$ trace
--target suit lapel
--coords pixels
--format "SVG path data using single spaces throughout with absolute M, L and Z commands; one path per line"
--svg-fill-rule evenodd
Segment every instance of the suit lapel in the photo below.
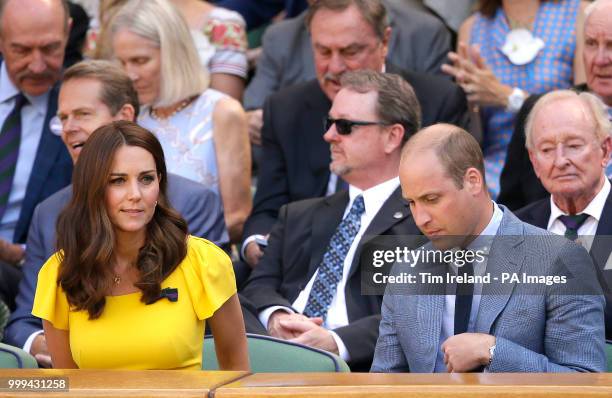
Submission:
M 416 358 L 423 358 L 423 362 L 421 372 L 433 373 L 435 368 L 435 364 L 440 343 L 441 329 L 445 300 L 445 296 L 440 294 L 432 294 L 428 295 L 420 295 L 416 300 L 417 322 L 415 326 L 416 331 L 415 336 L 418 342 L 416 349 L 421 351 L 420 355 L 415 355 Z
M 359 269 L 359 263 L 360 253 L 363 246 L 372 239 L 383 234 L 393 226 L 412 216 L 401 196 L 401 189 L 399 186 L 385 202 L 376 215 L 364 233 L 355 252 L 349 273 L 348 278 L 351 278 L 355 272 Z
M 486 272 L 491 274 L 491 278 L 499 277 L 500 279 L 493 283 L 483 285 L 482 295 L 476 320 L 475 332 L 491 334 L 492 325 L 506 305 L 516 284 L 512 281 L 501 283 L 501 277 L 502 273 L 518 274 L 524 262 L 525 255 L 524 250 L 524 229 L 519 220 L 506 208 L 502 207 L 505 213 L 497 234 L 491 246 L 486 268 Z
M 612 248 L 610 235 L 612 235 L 612 191 L 608 196 L 602 212 L 591 248 L 590 253 L 595 262 L 596 266 L 601 270 L 603 270 L 610 256 Z
M 320 264 L 333 234 L 340 223 L 349 199 L 348 191 L 344 191 L 324 199 L 313 215 L 313 219 L 311 243 L 312 254 L 310 258 L 308 273 L 308 281 L 310 279 Z

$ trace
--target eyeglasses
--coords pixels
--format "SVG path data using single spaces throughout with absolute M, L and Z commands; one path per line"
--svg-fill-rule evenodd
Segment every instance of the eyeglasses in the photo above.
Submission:
M 362 121 L 356 121 L 345 119 L 336 119 L 328 117 L 324 117 L 324 125 L 325 131 L 328 131 L 335 123 L 338 134 L 343 135 L 348 135 L 352 133 L 353 126 L 383 125 L 384 126 L 389 124 L 384 122 Z

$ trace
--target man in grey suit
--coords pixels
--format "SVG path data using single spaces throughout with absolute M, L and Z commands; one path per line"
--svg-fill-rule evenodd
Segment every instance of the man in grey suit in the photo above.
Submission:
M 541 372 L 604 371 L 606 367 L 603 312 L 604 302 L 591 259 L 582 247 L 568 240 L 522 222 L 506 208 L 492 201 L 486 188 L 482 153 L 476 141 L 466 132 L 456 126 L 439 124 L 418 132 L 404 147 L 400 168 L 400 181 L 404 198 L 408 201 L 417 226 L 432 241 L 425 248 L 446 249 L 481 250 L 481 257 L 464 264 L 452 263 L 425 264 L 421 261 L 415 268 L 427 268 L 434 273 L 441 270 L 447 275 L 464 277 L 447 284 L 388 284 L 383 301 L 380 329 L 372 368 L 372 372 L 464 372 L 484 370 L 491 372 Z M 392 276 L 410 268 L 399 262 L 392 267 Z M 511 276 L 504 282 L 503 275 Z M 549 277 L 545 283 L 540 277 Z
M 58 101 L 58 120 L 54 130 L 61 131 L 62 138 L 75 164 L 84 144 L 95 129 L 114 120 L 135 120 L 139 109 L 137 94 L 129 78 L 118 66 L 106 61 L 84 61 L 68 69 L 65 73 Z M 30 353 L 44 366 L 51 365 L 42 328 L 41 320 L 31 314 L 38 273 L 43 264 L 55 251 L 55 226 L 58 215 L 72 197 L 71 185 L 42 201 L 35 210 L 28 234 L 23 276 L 16 302 L 16 309 L 11 316 L 5 332 L 5 341 Z M 168 194 L 171 204 L 186 219 L 191 234 L 206 238 L 221 246 L 228 245 L 229 239 L 225 226 L 220 198 L 212 191 L 200 184 L 175 175 L 168 174 Z
M 296 17 L 274 24 L 267 29 L 262 41 L 262 53 L 258 61 L 255 75 L 247 87 L 244 97 L 244 106 L 248 111 L 250 135 L 254 143 L 259 144 L 260 127 L 263 123 L 262 108 L 267 97 L 283 88 L 314 79 L 316 75 L 315 64 L 310 34 L 307 25 L 307 10 Z M 441 65 L 446 62 L 446 55 L 452 46 L 451 36 L 449 31 L 439 19 L 404 0 L 383 0 L 388 13 L 390 32 L 387 61 L 403 69 L 415 72 L 443 75 L 440 70 Z M 335 6 L 340 10 L 351 2 L 337 0 Z M 359 0 L 366 7 L 372 7 L 367 0 Z

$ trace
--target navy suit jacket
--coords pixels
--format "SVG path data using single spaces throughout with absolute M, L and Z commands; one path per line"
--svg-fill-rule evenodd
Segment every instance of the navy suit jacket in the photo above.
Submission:
M 270 96 L 264 107 L 264 122 L 262 130 L 263 148 L 256 192 L 252 211 L 244 226 L 243 237 L 269 233 L 277 217 L 281 206 L 290 202 L 324 195 L 330 176 L 329 165 L 331 157 L 328 143 L 323 140 L 324 133 L 323 120 L 331 107 L 331 102 L 321 89 L 317 79 L 308 82 L 288 87 Z M 434 75 L 406 71 L 387 63 L 386 72 L 400 75 L 412 86 L 421 106 L 423 127 L 439 122 L 444 122 L 466 127 L 468 121 L 466 99 L 462 90 L 448 80 Z
M 51 89 L 49 97 L 46 116 L 43 125 L 43 129 L 32 170 L 29 179 L 19 218 L 15 229 L 13 243 L 25 243 L 29 227 L 35 207 L 41 202 L 70 183 L 72 175 L 73 163 L 65 146 L 60 137 L 52 133 L 49 127 L 49 121 L 57 113 L 57 100 L 59 88 L 56 86 Z
M 5 331 L 5 342 L 21 348 L 32 333 L 42 329 L 42 321 L 31 314 L 39 271 L 48 258 L 56 251 L 56 241 L 55 229 L 57 218 L 62 210 L 72 197 L 72 186 L 70 185 L 47 199 L 36 208 L 28 236 L 26 252 L 26 261 L 23 267 L 23 277 L 19 287 L 19 292 L 16 299 L 16 310 L 12 313 Z M 168 197 L 172 206 L 186 219 L 191 234 L 208 239 L 221 246 L 227 244 L 229 240 L 225 225 L 221 202 L 217 194 L 200 184 L 176 175 L 168 174 Z
M 606 263 L 612 252 L 612 192 L 606 200 L 596 231 L 596 235 L 589 252 L 596 267 L 596 271 L 606 299 L 605 319 L 606 327 L 606 339 L 612 340 L 612 270 L 604 270 Z M 516 216 L 525 222 L 544 229 L 547 228 L 551 212 L 550 201 L 550 196 L 522 208 L 516 212 Z
M 279 219 L 271 233 L 268 246 L 263 257 L 253 271 L 242 292 L 260 312 L 266 308 L 277 305 L 289 307 L 308 283 L 320 265 L 330 240 L 341 221 L 349 199 L 348 191 L 342 191 L 328 197 L 305 200 L 291 203 L 281 208 Z M 357 247 L 345 286 L 346 306 L 349 324 L 334 330 L 345 344 L 350 356 L 349 364 L 353 370 L 368 370 L 371 364 L 378 332 L 382 295 L 362 294 L 362 272 L 367 261 L 362 261 L 361 254 L 372 238 L 381 235 L 395 236 L 420 235 L 409 209 L 401 196 L 401 191 L 398 187 L 382 206 L 368 227 Z

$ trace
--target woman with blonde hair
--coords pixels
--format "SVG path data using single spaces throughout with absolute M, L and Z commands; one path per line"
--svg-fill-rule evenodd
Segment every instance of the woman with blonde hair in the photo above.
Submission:
M 119 61 L 133 81 L 143 109 L 138 121 L 140 125 L 151 130 L 159 139 L 166 153 L 169 171 L 204 184 L 219 192 L 224 208 L 225 219 L 231 240 L 235 242 L 240 239 L 244 222 L 251 209 L 250 174 L 251 158 L 245 112 L 237 101 L 209 87 L 209 77 L 201 65 L 187 25 L 178 10 L 166 0 L 129 0 L 115 15 L 111 23 L 112 45 L 114 56 Z

